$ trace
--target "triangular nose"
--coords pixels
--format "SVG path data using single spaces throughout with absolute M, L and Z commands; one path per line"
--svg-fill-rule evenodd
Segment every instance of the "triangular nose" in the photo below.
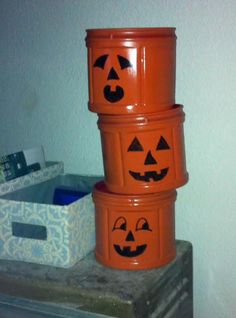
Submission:
M 126 238 L 126 241 L 134 241 L 134 237 L 131 231 L 130 230 Z
M 150 150 L 147 154 L 144 164 L 147 165 L 157 164 L 157 162 L 153 156 L 152 155 Z
M 109 72 L 108 77 L 107 79 L 110 80 L 119 80 L 119 77 L 114 68 L 112 67 Z

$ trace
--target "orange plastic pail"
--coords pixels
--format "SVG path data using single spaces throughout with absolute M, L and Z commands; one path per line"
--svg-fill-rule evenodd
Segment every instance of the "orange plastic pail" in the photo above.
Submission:
M 105 182 L 109 191 L 124 194 L 140 194 L 157 192 L 169 190 L 177 188 L 185 184 L 188 179 L 188 174 L 186 170 L 184 138 L 183 124 L 185 116 L 181 105 L 175 105 L 171 110 L 157 113 L 137 115 L 99 115 L 98 126 L 100 130 L 102 147 Z
M 168 109 L 175 103 L 175 84 L 176 62 L 176 41 L 175 28 L 130 28 L 126 29 L 93 29 L 87 30 L 86 44 L 88 49 L 89 91 L 89 109 L 93 112 L 108 114 L 116 114 L 145 113 L 156 112 Z
M 96 240 L 95 255 L 97 260 L 104 265 L 112 268 L 134 270 L 156 268 L 166 264 L 173 260 L 176 256 L 175 235 L 175 208 L 176 192 L 175 190 L 159 193 L 140 195 L 121 195 L 112 193 L 107 190 L 104 182 L 100 182 L 95 185 L 93 192 L 93 199 L 95 204 L 96 218 Z

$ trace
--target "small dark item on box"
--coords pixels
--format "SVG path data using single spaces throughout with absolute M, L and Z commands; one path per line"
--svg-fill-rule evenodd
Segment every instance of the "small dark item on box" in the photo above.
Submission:
M 54 192 L 53 203 L 53 204 L 58 205 L 67 205 L 83 197 L 89 193 L 77 190 L 71 187 L 63 186 L 60 187 L 57 187 Z

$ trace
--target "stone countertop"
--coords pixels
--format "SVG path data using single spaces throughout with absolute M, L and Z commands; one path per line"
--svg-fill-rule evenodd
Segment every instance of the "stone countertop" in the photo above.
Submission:
M 97 262 L 92 253 L 72 267 L 68 269 L 52 267 L 44 265 L 15 261 L 0 260 L 0 293 L 17 297 L 21 297 L 47 304 L 99 313 L 116 317 L 150 317 L 150 313 L 156 310 L 156 304 L 162 300 L 166 303 L 172 297 L 180 291 L 189 294 L 192 298 L 192 248 L 191 243 L 184 241 L 176 241 L 177 249 L 177 254 L 176 259 L 167 265 L 158 269 L 133 271 L 121 270 L 116 270 L 105 267 Z

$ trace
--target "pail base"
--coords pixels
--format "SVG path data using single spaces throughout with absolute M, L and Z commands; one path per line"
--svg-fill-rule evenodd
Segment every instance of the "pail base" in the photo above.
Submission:
M 131 183 L 130 184 L 126 183 L 125 185 L 115 184 L 113 184 L 106 180 L 105 181 L 107 188 L 110 192 L 120 194 L 134 194 L 141 195 L 139 194 L 157 193 L 165 191 L 170 191 L 170 190 L 179 188 L 185 185 L 188 181 L 189 180 L 188 173 L 187 173 L 181 178 L 177 179 L 170 183 L 165 183 L 164 185 L 160 185 L 156 183 L 145 183 L 135 184 L 135 185 Z
M 164 258 L 156 260 L 155 262 L 153 261 L 149 263 L 147 262 L 143 263 L 141 262 L 137 263 L 133 262 L 127 263 L 129 262 L 119 262 L 105 259 L 95 251 L 95 256 L 97 261 L 103 265 L 107 267 L 115 269 L 128 270 L 145 270 L 159 268 L 168 264 L 173 261 L 176 257 L 176 249 L 174 249 L 173 253 L 168 255 Z

